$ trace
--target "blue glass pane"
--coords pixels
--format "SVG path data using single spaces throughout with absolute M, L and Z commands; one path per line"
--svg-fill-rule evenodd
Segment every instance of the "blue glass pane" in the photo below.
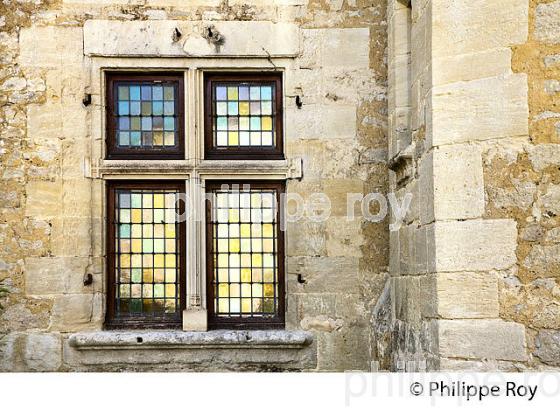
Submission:
M 220 130 L 227 130 L 227 125 L 228 125 L 226 117 L 218 117 L 217 120 L 217 129 Z
M 155 102 L 154 101 L 152 111 L 153 109 L 153 115 L 163 115 L 163 102 Z
M 119 132 L 119 145 L 129 145 L 129 132 Z
M 122 101 L 118 103 L 118 111 L 119 115 L 129 115 L 129 103 L 125 101 L 125 102 Z
M 259 100 L 260 98 L 260 87 L 250 87 L 250 99 L 253 100 Z
M 154 86 L 152 91 L 153 93 L 152 97 L 154 101 L 155 100 L 163 100 L 163 87 L 159 86 Z
M 119 207 L 124 208 L 129 208 L 130 206 L 130 194 L 128 193 L 122 193 L 124 194 L 120 194 Z
M 140 102 L 134 102 L 134 101 L 130 103 L 130 115 L 131 115 L 135 116 L 140 115 L 141 107 L 141 106 Z
M 130 122 L 128 117 L 123 117 L 119 118 L 119 129 L 122 130 L 126 130 L 130 129 Z
M 231 115 L 238 115 L 238 103 L 236 102 L 229 102 L 228 105 L 228 114 Z
M 151 100 L 152 98 L 152 94 L 151 90 L 152 90 L 151 86 L 142 86 L 141 88 L 142 100 Z
M 132 132 L 131 131 L 130 136 L 131 145 L 135 146 L 139 146 L 141 143 L 141 133 L 139 132 Z
M 250 124 L 251 130 L 260 130 L 261 128 L 261 121 L 260 117 L 251 117 L 251 126 Z
M 128 224 L 121 224 L 120 227 L 120 237 L 124 237 L 126 238 L 130 237 L 130 225 Z
M 131 86 L 130 89 L 130 99 L 133 100 L 140 100 L 140 86 Z
M 249 100 L 249 87 L 239 87 L 239 100 Z
M 164 129 L 167 131 L 173 131 L 175 128 L 175 122 L 173 117 L 165 117 L 164 120 Z
M 151 130 L 152 128 L 152 118 L 150 117 L 142 117 L 142 130 L 147 131 Z
M 164 105 L 164 115 L 174 115 L 174 102 L 165 102 Z
M 226 100 L 227 98 L 227 96 L 226 87 L 217 87 L 216 90 L 216 99 L 219 100 Z
M 272 88 L 270 87 L 262 87 L 261 90 L 261 99 L 264 100 L 271 100 L 272 98 Z

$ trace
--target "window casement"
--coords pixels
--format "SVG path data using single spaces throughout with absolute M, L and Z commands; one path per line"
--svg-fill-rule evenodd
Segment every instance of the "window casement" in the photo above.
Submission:
M 283 159 L 283 115 L 282 78 L 280 73 L 218 73 L 205 73 L 204 79 L 205 83 L 205 159 Z
M 106 249 L 108 274 L 106 328 L 184 328 L 188 328 L 188 313 L 206 308 L 208 329 L 283 328 L 285 323 L 284 233 L 281 229 L 279 210 L 289 169 L 283 154 L 282 73 L 266 71 L 260 73 L 187 70 L 163 72 L 159 67 L 156 71 L 104 71 L 106 107 L 105 159 L 101 161 L 101 176 L 106 179 Z M 194 214 L 207 219 L 182 218 L 187 203 Z M 211 194 L 215 201 L 203 201 L 204 194 Z M 177 197 L 188 192 L 187 201 Z M 184 114 L 188 101 L 191 114 Z M 185 92 L 185 83 L 190 83 L 189 92 Z M 251 161 L 249 167 L 244 159 L 268 161 Z M 185 128 L 193 131 L 186 137 Z
M 178 221 L 184 210 L 184 204 L 177 195 L 184 192 L 184 182 L 110 181 L 107 186 L 107 199 L 108 233 L 107 249 L 109 273 L 108 287 L 107 326 L 112 327 L 180 327 L 185 297 L 185 243 L 186 237 L 185 224 Z
M 108 159 L 183 159 L 185 142 L 184 123 L 184 108 L 183 73 L 152 73 L 148 74 L 134 73 L 107 73 L 107 98 L 106 102 L 107 110 L 107 133 L 106 138 Z
M 207 224 L 206 258 L 207 264 L 207 301 L 210 328 L 276 328 L 284 326 L 284 244 L 279 212 L 280 196 L 284 191 L 284 184 L 279 182 L 231 181 L 212 182 L 206 184 L 207 200 L 206 220 Z

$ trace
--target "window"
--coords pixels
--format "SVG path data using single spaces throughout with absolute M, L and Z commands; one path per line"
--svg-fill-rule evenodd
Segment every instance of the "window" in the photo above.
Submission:
M 179 223 L 176 215 L 182 215 L 185 206 L 176 196 L 184 191 L 184 182 L 109 182 L 108 187 L 108 246 L 109 276 L 107 320 L 109 326 L 167 327 L 180 326 L 185 290 L 185 223 Z
M 225 328 L 256 327 L 282 327 L 284 323 L 284 296 L 283 235 L 278 222 L 279 196 L 284 190 L 283 183 L 259 183 L 246 181 L 233 184 L 229 182 L 207 184 L 207 192 L 211 194 L 207 206 L 207 262 L 209 326 Z M 243 184 L 241 191 L 238 184 Z
M 282 122 L 282 85 L 280 73 L 268 74 L 238 74 L 206 73 L 205 78 L 205 113 L 206 117 L 205 132 L 206 159 L 283 159 Z
M 183 74 L 155 74 L 145 75 L 133 73 L 126 74 L 115 73 L 107 75 L 107 159 L 184 159 L 184 117 Z
M 108 278 L 106 324 L 107 328 L 175 328 L 183 326 L 183 310 L 207 308 L 208 328 L 283 328 L 285 322 L 284 237 L 279 224 L 279 199 L 284 190 L 283 174 L 287 176 L 291 169 L 283 154 L 282 73 L 245 73 L 201 72 L 195 67 L 181 72 L 105 72 L 106 94 L 106 161 L 100 161 L 99 175 L 106 180 L 107 239 L 106 244 Z M 206 214 L 206 232 L 196 218 L 177 219 L 176 215 L 183 215 L 187 205 L 196 217 Z M 184 115 L 187 101 L 200 105 L 196 115 Z M 270 160 L 249 167 L 238 159 Z M 215 194 L 215 201 L 196 200 L 206 193 Z M 205 131 L 185 136 L 185 129 Z M 177 197 L 187 192 L 194 197 L 190 200 Z M 185 92 L 184 84 L 194 84 L 189 90 L 190 95 Z M 193 90 L 204 90 L 199 100 Z M 137 160 L 132 165 L 126 160 Z

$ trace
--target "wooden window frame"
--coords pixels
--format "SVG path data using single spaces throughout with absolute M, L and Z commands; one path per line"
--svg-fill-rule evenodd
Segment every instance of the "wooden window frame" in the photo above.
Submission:
M 138 329 L 161 328 L 182 328 L 182 313 L 186 306 L 186 241 L 187 235 L 185 222 L 179 222 L 179 258 L 180 264 L 178 272 L 179 278 L 179 311 L 174 320 L 159 317 L 119 318 L 115 316 L 115 282 L 116 268 L 115 257 L 115 209 L 115 189 L 176 189 L 181 193 L 185 194 L 185 180 L 151 180 L 133 181 L 111 180 L 106 182 L 107 214 L 106 218 L 107 232 L 106 250 L 107 280 L 107 307 L 105 321 L 105 328 L 110 329 Z M 179 202 L 179 212 L 184 215 L 185 209 L 184 200 Z
M 105 74 L 106 88 L 106 159 L 154 160 L 173 159 L 184 159 L 185 155 L 185 111 L 184 72 L 174 71 L 167 72 L 151 72 L 147 73 L 131 72 L 108 72 Z M 176 106 L 178 122 L 177 130 L 178 146 L 171 149 L 162 148 L 160 149 L 148 148 L 119 148 L 117 145 L 117 119 L 115 101 L 115 82 L 125 82 L 128 81 L 170 81 L 177 82 Z
M 206 181 L 206 194 L 224 185 L 230 186 L 249 184 L 251 188 L 272 188 L 277 190 L 278 209 L 277 234 L 278 286 L 278 311 L 275 317 L 238 318 L 234 317 L 230 318 L 214 316 L 214 264 L 212 256 L 213 250 L 212 209 L 213 205 L 210 200 L 206 199 L 206 281 L 208 329 L 285 329 L 285 301 L 286 295 L 285 272 L 285 244 L 284 233 L 281 228 L 281 223 L 283 212 L 279 195 L 285 193 L 285 181 L 241 180 Z
M 204 146 L 205 150 L 204 155 L 205 159 L 234 160 L 248 159 L 257 160 L 284 160 L 283 125 L 283 85 L 282 72 L 205 72 L 204 75 Z M 216 82 L 229 82 L 227 81 L 236 82 L 240 81 L 253 82 L 266 82 L 275 83 L 276 94 L 274 99 L 275 105 L 275 127 L 276 131 L 274 147 L 260 147 L 256 146 L 248 147 L 214 147 L 213 128 L 214 107 L 212 95 L 213 84 Z

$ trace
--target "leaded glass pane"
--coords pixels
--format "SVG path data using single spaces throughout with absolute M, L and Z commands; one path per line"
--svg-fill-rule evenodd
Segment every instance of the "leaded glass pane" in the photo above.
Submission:
M 214 146 L 220 148 L 243 147 L 247 148 L 254 147 L 274 147 L 276 143 L 276 109 L 275 105 L 276 95 L 276 82 L 257 82 L 230 81 L 226 82 L 212 82 L 212 104 L 213 108 L 212 119 L 212 127 Z
M 148 148 L 159 149 L 168 149 L 177 148 L 179 143 L 179 131 L 178 102 L 176 98 L 178 94 L 178 84 L 174 82 L 150 81 L 115 81 L 114 86 L 116 90 L 115 97 L 117 137 L 116 142 L 118 148 L 135 149 L 144 149 Z
M 231 318 L 256 318 L 271 317 L 278 314 L 279 283 L 278 276 L 278 247 L 277 190 L 272 188 L 253 188 L 241 191 L 224 187 L 214 190 L 211 227 L 213 248 L 211 257 L 213 261 L 214 310 L 215 316 Z M 250 94 L 249 90 L 236 89 L 231 92 L 228 88 L 227 93 L 243 95 Z
M 115 192 L 114 222 L 115 226 L 115 313 L 117 318 L 127 318 L 138 316 L 145 317 L 180 317 L 180 292 L 179 273 L 180 267 L 179 223 L 176 217 L 179 213 L 177 197 L 178 189 L 131 189 L 117 188 Z M 143 86 L 141 95 L 147 97 L 160 92 Z M 127 93 L 137 95 L 130 88 Z

